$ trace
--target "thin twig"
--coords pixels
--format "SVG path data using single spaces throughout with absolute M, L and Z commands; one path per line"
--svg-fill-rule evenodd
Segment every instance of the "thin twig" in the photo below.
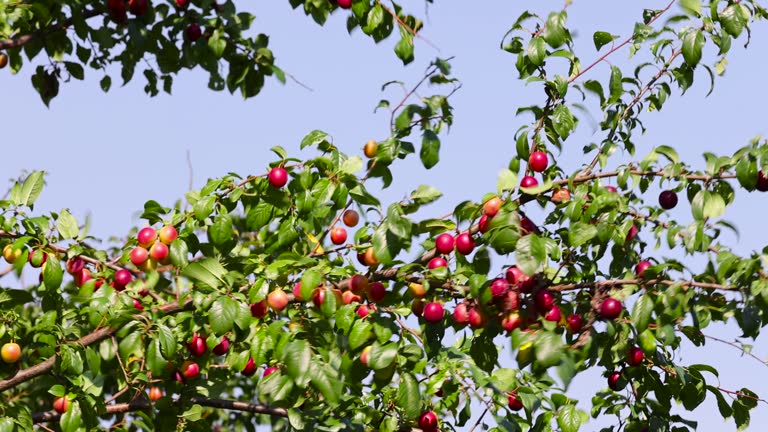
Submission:
M 633 34 L 618 45 L 613 46 L 611 49 L 592 63 L 575 75 L 568 80 L 568 83 L 571 83 L 580 77 L 595 66 L 603 61 L 609 56 L 634 40 L 635 35 Z M 646 25 L 650 26 L 652 24 L 666 12 L 676 1 L 673 0 L 663 9 L 651 19 L 649 21 Z
M 768 366 L 768 362 L 763 360 L 752 353 L 747 351 L 742 347 L 732 342 L 728 341 L 712 336 L 700 332 L 700 335 L 706 338 L 725 344 L 737 349 L 746 355 L 751 357 L 765 366 Z
M 480 424 L 483 418 L 489 410 L 489 409 L 490 408 L 486 407 L 474 425 L 469 431 L 470 432 L 474 432 L 476 429 Z
M 610 131 L 606 140 L 610 142 L 621 124 L 621 122 L 625 120 L 630 111 L 651 88 L 662 76 L 666 74 L 673 60 L 679 56 L 682 52 L 682 50 L 676 50 L 673 53 L 664 65 L 641 90 L 625 108 L 613 127 Z M 597 164 L 605 146 L 601 146 L 597 153 L 586 169 L 583 170 L 582 173 L 587 173 L 591 172 Z

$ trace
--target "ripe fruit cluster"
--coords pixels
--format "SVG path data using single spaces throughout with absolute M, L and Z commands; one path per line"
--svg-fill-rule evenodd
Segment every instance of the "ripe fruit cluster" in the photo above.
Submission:
M 146 271 L 151 270 L 156 268 L 158 264 L 167 265 L 171 263 L 170 258 L 170 249 L 169 247 L 178 236 L 177 230 L 172 225 L 166 225 L 158 231 L 151 227 L 142 228 L 138 233 L 136 238 L 139 245 L 130 252 L 130 261 L 141 270 Z

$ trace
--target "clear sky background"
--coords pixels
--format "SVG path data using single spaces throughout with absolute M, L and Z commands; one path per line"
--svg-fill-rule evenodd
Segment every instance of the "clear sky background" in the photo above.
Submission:
M 448 135 L 444 135 L 440 164 L 426 172 L 415 157 L 396 167 L 394 185 L 382 195 L 386 201 L 397 200 L 421 183 L 432 184 L 447 196 L 428 210 L 430 216 L 442 215 L 463 199 L 479 200 L 483 193 L 495 190 L 497 174 L 515 154 L 513 132 L 531 119 L 513 115 L 518 107 L 545 102 L 543 91 L 516 80 L 515 57 L 499 49 L 499 40 L 528 3 L 541 12 L 560 9 L 561 1 L 519 2 L 506 1 L 464 2 L 441 0 L 429 8 L 424 34 L 439 50 L 417 40 L 416 61 L 405 69 L 392 52 L 394 39 L 375 45 L 369 38 L 345 32 L 345 12 L 336 12 L 323 29 L 284 1 L 238 2 L 256 13 L 255 30 L 268 34 L 278 65 L 314 90 L 268 81 L 261 95 L 251 100 L 207 90 L 207 76 L 186 70 L 175 81 L 174 94 L 149 99 L 143 92 L 143 76 L 137 70 L 136 81 L 120 89 L 115 72 L 113 90 L 105 95 L 97 85 L 101 75 L 88 69 L 85 82 L 66 83 L 48 110 L 30 85 L 31 66 L 14 77 L 6 70 L 0 71 L 0 158 L 0 176 L 4 181 L 26 170 L 48 170 L 48 184 L 36 209 L 55 212 L 67 206 L 79 220 L 92 214 L 92 233 L 100 238 L 122 234 L 140 222 L 136 217 L 148 198 L 170 205 L 188 191 L 190 175 L 185 154 L 190 151 L 194 186 L 199 189 L 207 179 L 234 172 L 244 175 L 263 172 L 274 156 L 268 148 L 279 144 L 296 156 L 301 138 L 312 129 L 325 129 L 344 152 L 359 154 L 365 141 L 388 137 L 388 112 L 372 113 L 382 95 L 380 85 L 394 79 L 415 84 L 432 58 L 455 56 L 454 71 L 465 87 L 453 98 L 456 122 Z M 696 74 L 697 84 L 682 99 L 676 94 L 659 113 L 645 114 L 646 136 L 635 135 L 640 156 L 656 145 L 672 145 L 694 166 L 703 167 L 702 151 L 729 154 L 766 129 L 764 106 L 768 91 L 760 82 L 768 73 L 766 25 L 756 26 L 749 51 L 743 49 L 744 38 L 734 43 L 726 76 L 718 79 L 714 93 L 705 99 L 709 78 L 703 70 Z M 591 35 L 597 29 L 627 37 L 645 7 L 660 9 L 668 2 L 659 0 L 636 3 L 579 0 L 569 8 L 569 27 L 575 31 L 577 51 L 584 66 L 597 57 Z M 709 362 L 720 370 L 720 387 L 735 390 L 746 386 L 764 397 L 768 397 L 768 368 L 731 347 L 711 342 L 704 348 L 680 350 L 677 359 L 682 364 Z M 738 224 L 742 235 L 728 243 L 744 256 L 766 244 L 764 215 L 768 196 L 737 191 L 737 201 L 725 216 Z M 561 162 L 569 173 L 582 165 L 581 146 L 603 138 L 583 116 L 578 133 L 568 140 Z M 704 432 L 736 430 L 732 421 L 723 424 L 711 394 L 693 415 Z M 587 410 L 593 393 L 606 385 L 596 369 L 573 382 L 569 393 Z M 751 430 L 761 431 L 768 422 L 767 405 L 762 404 L 754 411 Z M 729 340 L 741 335 L 736 325 L 706 330 L 710 334 Z M 610 61 L 631 71 L 627 48 L 610 57 Z M 685 200 L 673 214 L 686 224 L 693 220 Z M 423 0 L 406 0 L 403 6 L 421 16 L 425 13 Z M 587 74 L 589 78 L 607 81 L 608 66 L 604 63 Z M 755 345 L 755 353 L 763 359 L 768 355 L 768 346 L 764 341 Z M 393 88 L 388 94 L 395 101 L 403 94 Z M 665 254 L 686 260 L 678 250 Z M 711 52 L 705 61 L 712 64 Z

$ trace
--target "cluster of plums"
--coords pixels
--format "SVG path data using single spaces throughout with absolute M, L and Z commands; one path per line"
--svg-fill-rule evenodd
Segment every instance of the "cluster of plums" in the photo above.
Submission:
M 158 231 L 151 227 L 142 228 L 137 235 L 138 246 L 131 250 L 130 255 L 130 261 L 141 270 L 146 271 L 154 269 L 160 264 L 165 265 L 170 264 L 170 246 L 175 239 L 178 238 L 178 233 L 174 226 L 168 225 L 162 228 Z
M 150 4 L 150 0 L 107 0 L 107 7 L 109 14 L 111 20 L 118 24 L 123 24 L 127 22 L 128 18 L 128 12 L 137 17 L 144 16 L 149 9 Z M 190 23 L 185 29 L 185 33 L 186 40 L 193 43 L 202 37 L 202 29 L 198 23 Z M 175 0 L 176 5 L 179 10 L 184 10 L 190 5 L 190 0 Z

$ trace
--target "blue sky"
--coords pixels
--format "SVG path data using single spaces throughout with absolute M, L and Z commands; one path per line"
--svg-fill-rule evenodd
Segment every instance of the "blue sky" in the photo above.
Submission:
M 444 136 L 440 164 L 426 172 L 414 157 L 395 168 L 395 182 L 382 196 L 394 201 L 424 182 L 443 190 L 445 198 L 426 211 L 431 217 L 443 214 L 464 199 L 477 199 L 495 188 L 497 174 L 515 154 L 513 132 L 531 118 L 514 116 L 517 107 L 544 102 L 543 92 L 516 80 L 515 57 L 498 49 L 500 39 L 528 2 L 541 11 L 560 9 L 560 1 L 525 2 L 489 1 L 480 3 L 441 1 L 429 8 L 424 34 L 439 50 L 417 40 L 416 61 L 405 69 L 391 51 L 394 40 L 377 45 L 359 33 L 347 35 L 344 12 L 336 13 L 322 29 L 285 1 L 259 2 L 254 29 L 268 34 L 279 65 L 313 90 L 269 80 L 261 95 L 251 100 L 207 90 L 207 77 L 198 72 L 184 72 L 177 78 L 173 96 L 146 97 L 141 78 L 121 89 L 115 79 L 112 92 L 105 95 L 98 87 L 99 73 L 87 70 L 85 82 L 66 83 L 47 110 L 28 82 L 32 68 L 27 67 L 17 77 L 0 70 L 2 164 L 0 170 L 2 180 L 17 176 L 22 170 L 48 170 L 48 185 L 39 202 L 39 211 L 57 211 L 67 206 L 79 220 L 91 213 L 94 236 L 121 235 L 138 223 L 137 213 L 148 198 L 170 205 L 187 191 L 190 175 L 185 154 L 190 151 L 194 186 L 200 188 L 206 179 L 234 172 L 244 175 L 262 172 L 274 156 L 268 148 L 279 144 L 295 155 L 301 138 L 312 129 L 326 130 L 342 150 L 357 154 L 367 140 L 388 137 L 388 112 L 372 113 L 381 96 L 380 85 L 394 79 L 415 83 L 434 56 L 453 57 L 454 73 L 465 86 L 453 99 L 456 121 L 449 134 Z M 702 167 L 704 150 L 728 155 L 755 135 L 767 132 L 762 104 L 768 95 L 766 86 L 758 84 L 768 71 L 762 54 L 768 51 L 763 25 L 756 27 L 749 51 L 743 49 L 743 40 L 733 44 L 726 76 L 718 79 L 714 93 L 705 99 L 709 78 L 701 71 L 694 89 L 680 99 L 676 94 L 659 113 L 649 113 L 643 118 L 649 132 L 636 138 L 640 156 L 656 145 L 673 145 L 691 165 Z M 627 37 L 643 9 L 624 2 L 582 0 L 569 7 L 569 27 L 575 31 L 577 51 L 585 65 L 598 57 L 590 38 L 599 29 Z M 768 369 L 726 345 L 709 343 L 706 348 L 682 350 L 678 359 L 682 363 L 712 362 L 720 371 L 720 386 L 734 390 L 747 386 L 762 396 L 768 395 Z M 767 244 L 761 212 L 768 196 L 737 191 L 737 201 L 725 216 L 738 224 L 743 235 L 729 244 L 744 255 Z M 568 172 L 579 169 L 583 144 L 601 139 L 583 117 L 578 132 L 568 141 L 561 162 Z M 694 414 L 704 432 L 736 429 L 731 422 L 723 426 L 712 397 Z M 606 382 L 594 372 L 576 380 L 571 389 L 572 396 L 586 403 Z M 741 334 L 735 326 L 707 330 L 711 334 L 728 340 Z M 754 411 L 751 431 L 768 422 L 765 404 Z M 609 59 L 614 65 L 630 67 L 626 48 Z M 604 63 L 588 73 L 590 78 L 606 81 L 608 66 Z M 403 1 L 405 7 L 424 17 L 423 0 Z M 673 214 L 686 224 L 692 219 L 686 202 Z M 763 342 L 755 345 L 755 353 L 763 359 L 768 353 L 768 346 Z M 667 1 L 644 2 L 648 8 L 663 8 Z M 386 93 L 394 100 L 403 94 L 393 88 Z M 673 251 L 666 256 L 684 257 Z

